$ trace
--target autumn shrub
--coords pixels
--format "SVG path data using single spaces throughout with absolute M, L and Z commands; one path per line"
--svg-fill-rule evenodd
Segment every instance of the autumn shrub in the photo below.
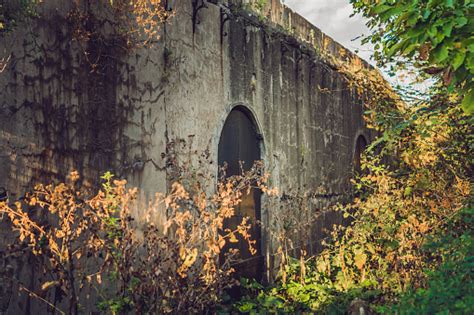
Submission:
M 434 236 L 425 244 L 425 251 L 438 254 L 441 260 L 440 264 L 433 269 L 427 271 L 427 283 L 425 287 L 419 288 L 410 288 L 393 304 L 380 307 L 379 311 L 384 313 L 401 314 L 437 314 L 441 313 L 460 314 L 472 314 L 474 309 L 474 210 L 471 205 L 461 211 L 455 216 L 449 220 L 447 230 Z
M 129 306 L 138 312 L 177 313 L 195 313 L 210 309 L 222 298 L 224 291 L 237 283 L 232 276 L 234 270 L 232 266 L 238 260 L 238 253 L 234 250 L 225 253 L 225 259 L 220 258 L 227 242 L 237 242 L 237 234 L 247 243 L 251 253 L 255 253 L 255 241 L 249 233 L 251 225 L 246 217 L 234 230 L 226 229 L 224 221 L 232 217 L 242 195 L 254 186 L 264 187 L 260 168 L 256 166 L 241 176 L 235 176 L 225 179 L 218 183 L 217 191 L 209 197 L 205 191 L 207 187 L 197 184 L 187 190 L 181 183 L 175 182 L 169 194 L 157 196 L 155 203 L 146 211 L 147 221 L 142 228 L 143 236 L 137 236 L 125 212 L 121 217 L 121 226 L 117 226 L 114 241 L 117 245 L 112 252 L 116 251 L 113 270 L 121 286 L 113 298 L 100 303 L 102 307 L 124 304 L 117 302 L 124 299 L 131 302 Z M 167 212 L 165 223 L 160 226 L 152 222 L 154 212 L 161 207 Z
M 423 246 L 429 236 L 447 230 L 446 222 L 466 206 L 471 194 L 472 138 L 472 126 L 469 117 L 464 115 L 454 102 L 450 104 L 448 99 L 440 99 L 436 111 L 427 111 L 422 107 L 409 108 L 408 118 L 392 128 L 386 130 L 380 141 L 374 143 L 365 164 L 369 173 L 356 182 L 356 186 L 361 192 L 361 197 L 342 210 L 352 219 L 352 224 L 346 228 L 342 227 L 334 233 L 334 241 L 320 257 L 319 261 L 322 271 L 335 278 L 345 291 L 355 285 L 371 284 L 388 295 L 403 291 L 410 286 L 422 286 L 426 280 L 423 270 L 437 264 L 438 259 L 423 251 Z M 384 155 L 390 158 L 384 160 Z M 374 150 L 379 145 L 379 150 Z
M 39 292 L 20 282 L 19 287 L 29 295 L 37 298 L 61 313 L 66 313 L 55 305 L 64 298 L 68 298 L 68 313 L 77 314 L 79 307 L 78 295 L 85 281 L 93 275 L 100 276 L 101 270 L 100 256 L 103 246 L 103 236 L 101 235 L 102 219 L 109 217 L 108 209 L 104 208 L 93 209 L 83 200 L 80 192 L 73 185 L 78 178 L 77 173 L 72 173 L 70 184 L 63 183 L 56 185 L 37 185 L 32 193 L 27 194 L 23 202 L 17 201 L 12 205 L 5 202 L 0 202 L 0 212 L 4 214 L 10 219 L 12 228 L 17 234 L 17 242 L 7 244 L 9 252 L 16 252 L 22 256 L 31 253 L 36 257 L 35 263 L 41 266 L 38 271 L 42 275 Z M 50 300 L 44 298 L 45 292 L 53 292 Z
M 265 190 L 267 177 L 263 174 L 262 165 L 258 162 L 252 169 L 240 175 L 221 179 L 213 193 L 208 192 L 209 188 L 198 181 L 190 180 L 184 186 L 183 181 L 173 183 L 168 194 L 157 194 L 152 202 L 144 206 L 137 196 L 137 189 L 126 189 L 126 180 L 115 180 L 110 172 L 104 175 L 102 189 L 92 197 L 88 198 L 77 185 L 78 173 L 72 173 L 69 183 L 38 185 L 23 201 L 12 204 L 5 202 L 0 203 L 0 212 L 6 214 L 18 239 L 8 247 L 10 251 L 16 250 L 24 254 L 29 253 L 35 256 L 42 276 L 38 285 L 33 288 L 23 283 L 21 279 L 15 279 L 27 294 L 40 300 L 48 308 L 57 312 L 76 314 L 86 307 L 88 296 L 99 296 L 97 308 L 114 313 L 129 311 L 140 313 L 195 313 L 210 309 L 222 298 L 224 290 L 236 284 L 233 274 L 233 264 L 238 258 L 238 251 L 221 252 L 227 242 L 237 242 L 237 233 L 254 253 L 255 241 L 249 233 L 251 226 L 246 218 L 233 230 L 225 228 L 224 221 L 233 216 L 242 196 L 255 186 Z M 67 297 L 67 303 L 61 300 Z
M 308 256 L 317 246 L 318 241 L 314 239 L 314 227 L 328 208 L 323 207 L 318 201 L 318 193 L 308 190 L 289 191 L 282 195 L 267 200 L 268 206 L 273 209 L 271 223 L 268 227 L 263 224 L 262 228 L 275 244 L 273 277 L 271 282 L 264 285 L 253 279 L 240 278 L 241 296 L 221 303 L 219 311 L 223 313 L 239 312 L 256 314 L 277 313 L 281 314 L 308 312 L 320 309 L 322 305 L 326 304 L 333 290 L 327 288 L 328 296 L 320 296 L 320 292 L 316 288 L 321 289 L 325 287 L 319 282 L 322 278 L 315 268 L 315 256 Z M 327 229 L 323 229 L 322 234 L 329 234 L 331 227 L 327 225 Z

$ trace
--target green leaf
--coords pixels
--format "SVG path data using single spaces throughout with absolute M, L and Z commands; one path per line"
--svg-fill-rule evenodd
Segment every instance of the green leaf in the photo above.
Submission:
M 451 36 L 452 29 L 454 25 L 454 22 L 452 21 L 450 22 L 449 22 L 443 25 L 442 30 L 444 35 L 449 37 L 450 36 Z
M 404 49 L 403 54 L 406 55 L 412 53 L 415 49 L 419 47 L 419 44 L 417 43 L 415 43 L 408 46 L 408 47 Z
M 255 304 L 254 304 L 250 302 L 246 302 L 237 308 L 240 309 L 238 310 L 245 313 L 246 312 L 252 311 L 250 310 L 254 309 Z
M 472 53 L 474 53 L 474 36 L 472 36 L 466 39 L 462 40 L 463 45 L 467 47 L 468 50 Z
M 451 64 L 453 68 L 453 70 L 457 70 L 463 63 L 465 59 L 466 55 L 465 51 L 458 51 L 455 55 L 453 59 Z
M 419 26 L 412 28 L 406 33 L 406 36 L 410 38 L 417 37 L 426 31 L 424 25 L 419 25 Z
M 439 45 L 433 52 L 434 62 L 436 63 L 440 63 L 442 62 L 448 57 L 449 53 L 448 46 L 446 45 Z
M 263 306 L 268 307 L 277 306 L 281 304 L 281 302 L 277 297 L 271 296 L 265 296 L 263 303 Z
M 436 38 L 437 33 L 437 29 L 436 25 L 432 25 L 431 27 L 427 29 L 427 33 L 431 39 Z
M 376 14 L 380 14 L 392 8 L 392 6 L 388 5 L 379 5 L 375 7 L 372 10 L 372 12 Z
M 423 10 L 423 15 L 422 13 L 423 20 L 427 20 L 431 13 L 432 12 L 428 9 L 424 9 L 426 10 Z
M 387 53 L 388 56 L 391 57 L 395 55 L 395 54 L 399 52 L 400 48 L 403 46 L 404 42 L 399 42 L 390 47 L 390 48 Z
M 419 18 L 419 15 L 417 13 L 413 12 L 413 14 L 408 17 L 407 20 L 407 24 L 409 27 L 414 26 L 417 22 Z
M 391 16 L 397 16 L 405 10 L 405 7 L 403 6 L 399 7 L 395 7 L 387 11 L 387 15 L 388 14 Z
M 465 62 L 466 68 L 470 70 L 468 71 L 472 74 L 474 74 L 474 53 L 468 53 Z
M 462 108 L 466 114 L 472 115 L 474 112 L 474 88 L 473 88 L 465 95 L 461 104 Z
M 445 37 L 445 34 L 441 32 L 438 32 L 436 35 L 435 42 L 436 40 L 436 44 L 441 43 Z
M 455 20 L 456 24 L 456 28 L 459 28 L 467 24 L 468 20 L 466 17 L 459 17 Z

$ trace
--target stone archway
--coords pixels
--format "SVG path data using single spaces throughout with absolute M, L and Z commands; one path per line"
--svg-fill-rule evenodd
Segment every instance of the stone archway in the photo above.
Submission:
M 243 170 L 248 170 L 253 166 L 254 162 L 261 159 L 261 151 L 260 147 L 261 137 L 256 125 L 255 120 L 251 112 L 243 106 L 236 106 L 229 114 L 224 124 L 220 137 L 218 149 L 218 162 L 220 167 L 227 163 L 226 176 L 239 175 L 241 171 L 240 162 L 243 162 Z M 237 276 L 257 279 L 260 280 L 263 274 L 263 262 L 261 238 L 261 227 L 255 223 L 261 220 L 261 192 L 257 189 L 252 189 L 249 194 L 245 194 L 242 198 L 241 204 L 237 207 L 235 217 L 230 219 L 225 222 L 225 228 L 233 229 L 241 222 L 244 217 L 249 217 L 252 221 L 252 238 L 257 241 L 256 245 L 257 253 L 254 255 L 251 254 L 246 243 L 242 241 L 234 244 L 227 244 L 224 252 L 232 248 L 238 248 L 240 253 L 240 262 L 234 266 Z

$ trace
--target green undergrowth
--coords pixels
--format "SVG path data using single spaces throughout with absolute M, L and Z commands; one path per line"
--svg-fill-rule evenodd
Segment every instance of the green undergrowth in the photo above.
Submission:
M 351 303 L 358 301 L 363 302 L 369 312 L 384 314 L 474 314 L 474 235 L 473 231 L 474 215 L 474 207 L 467 207 L 458 213 L 441 229 L 426 241 L 423 247 L 426 255 L 438 260 L 436 267 L 423 271 L 427 281 L 422 286 L 415 283 L 397 294 L 388 295 L 381 287 L 379 283 L 370 281 L 353 283 L 345 288 L 340 285 L 341 279 L 328 277 L 319 271 L 316 257 L 311 257 L 303 261 L 295 258 L 290 259 L 286 267 L 287 280 L 284 284 L 280 276 L 274 284 L 265 286 L 253 280 L 241 279 L 241 286 L 243 293 L 241 298 L 232 300 L 228 298 L 220 308 L 219 314 L 239 313 L 252 314 L 347 314 L 351 308 Z

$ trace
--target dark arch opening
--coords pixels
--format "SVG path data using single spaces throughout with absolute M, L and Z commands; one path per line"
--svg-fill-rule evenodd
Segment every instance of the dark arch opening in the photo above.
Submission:
M 261 137 L 256 126 L 255 120 L 250 112 L 244 106 L 238 106 L 231 111 L 226 120 L 220 136 L 218 151 L 218 160 L 219 166 L 227 165 L 226 172 L 227 177 L 240 174 L 241 170 L 240 162 L 243 162 L 243 171 L 249 171 L 255 162 L 261 159 L 260 143 Z M 232 218 L 226 220 L 224 228 L 233 229 L 239 225 L 244 217 L 250 217 L 252 225 L 251 231 L 252 239 L 256 240 L 256 247 L 257 253 L 254 255 L 251 254 L 246 243 L 241 239 L 236 243 L 228 243 L 222 252 L 225 252 L 233 248 L 237 248 L 240 253 L 240 260 L 234 267 L 236 271 L 236 277 L 240 277 L 253 278 L 257 280 L 261 280 L 263 273 L 263 262 L 260 226 L 256 223 L 261 220 L 261 191 L 257 189 L 252 189 L 249 194 L 243 194 L 241 203 L 236 209 L 236 215 Z
M 361 174 L 362 170 L 361 169 L 361 158 L 362 154 L 366 148 L 368 143 L 366 139 L 363 135 L 359 135 L 356 141 L 354 156 L 353 161 L 353 169 L 355 174 Z

